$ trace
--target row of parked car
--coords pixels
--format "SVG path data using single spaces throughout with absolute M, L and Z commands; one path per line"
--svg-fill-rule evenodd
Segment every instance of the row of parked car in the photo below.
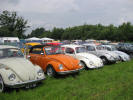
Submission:
M 129 43 L 120 43 L 116 46 L 118 50 L 125 52 L 128 54 L 129 54 L 133 55 L 133 44 Z
M 104 64 L 113 63 L 115 63 L 119 61 L 128 61 L 130 60 L 130 56 L 126 53 L 115 50 L 112 46 L 105 45 L 101 45 L 97 46 L 93 44 L 74 45 L 72 44 L 59 46 L 43 45 L 39 44 L 39 45 L 32 46 L 28 51 L 28 53 L 25 58 L 24 56 L 24 52 L 23 50 L 23 54 L 20 49 L 16 47 L 3 45 L 0 46 L 0 92 L 2 92 L 8 87 L 14 88 L 25 87 L 29 88 L 30 87 L 34 87 L 40 82 L 46 78 L 44 73 L 51 77 L 54 77 L 58 75 L 64 75 L 74 73 L 79 73 L 79 71 L 85 68 L 86 69 L 91 69 L 100 68 L 104 66 Z

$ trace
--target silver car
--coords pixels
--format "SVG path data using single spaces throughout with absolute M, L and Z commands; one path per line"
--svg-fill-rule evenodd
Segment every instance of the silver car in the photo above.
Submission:
M 117 54 L 121 59 L 121 61 L 129 61 L 130 60 L 130 56 L 126 53 L 121 51 L 119 51 L 114 47 L 116 46 L 110 45 L 101 45 L 104 47 L 109 51 L 111 51 Z
M 94 45 L 96 44 L 82 44 L 85 46 L 89 53 L 90 53 L 94 54 L 102 59 L 104 64 L 111 63 L 117 63 L 115 62 L 120 61 L 120 57 L 115 53 L 111 51 L 108 51 L 103 47 L 99 45 L 99 46 Z

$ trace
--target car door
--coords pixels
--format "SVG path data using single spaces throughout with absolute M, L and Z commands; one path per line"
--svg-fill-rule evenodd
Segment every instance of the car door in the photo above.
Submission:
M 45 48 L 42 48 L 40 56 L 39 60 L 40 58 L 39 66 L 43 67 L 41 68 L 46 71 L 46 68 L 48 63 L 51 59 L 46 55 Z

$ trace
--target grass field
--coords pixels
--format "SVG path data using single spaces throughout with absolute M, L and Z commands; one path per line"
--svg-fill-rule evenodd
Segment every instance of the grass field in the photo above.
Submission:
M 84 70 L 80 72 L 80 74 L 75 76 L 71 75 L 67 76 L 63 78 L 48 78 L 41 83 L 38 87 L 31 89 L 19 89 L 15 90 L 5 93 L 0 93 L 0 100 L 133 100 L 133 60 L 129 61 L 131 62 L 124 62 L 111 65 L 108 65 L 104 66 L 104 68 L 93 70 Z

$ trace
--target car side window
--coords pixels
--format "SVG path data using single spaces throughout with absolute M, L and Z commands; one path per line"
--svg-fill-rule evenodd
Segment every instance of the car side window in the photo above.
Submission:
M 70 48 L 66 48 L 65 52 L 69 54 L 74 54 L 74 49 Z
M 33 48 L 31 53 L 36 54 L 41 54 L 42 52 L 42 48 Z
M 95 48 L 92 46 L 87 46 L 87 50 L 90 51 L 95 51 Z
M 0 57 L 3 57 L 3 50 L 0 50 Z
M 108 49 L 106 50 L 111 51 L 111 48 L 109 47 L 106 48 Z

